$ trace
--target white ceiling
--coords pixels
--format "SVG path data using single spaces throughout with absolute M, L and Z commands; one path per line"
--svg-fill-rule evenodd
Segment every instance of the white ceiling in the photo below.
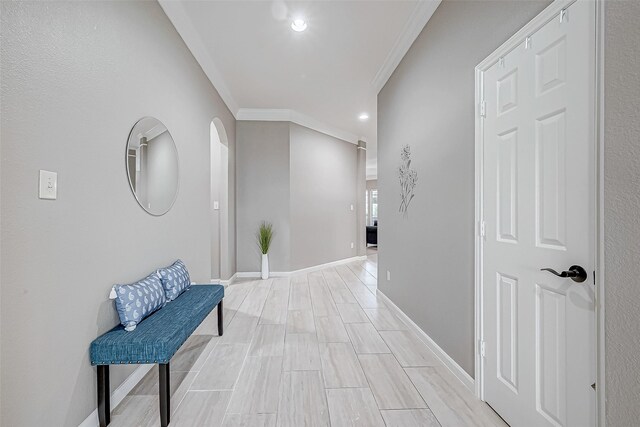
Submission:
M 440 0 L 310 1 L 218 1 L 160 0 L 162 7 L 237 119 L 290 120 L 352 142 L 362 139 L 368 142 L 367 158 L 369 175 L 376 173 L 376 100 L 377 94 L 439 4 Z M 294 17 L 303 17 L 308 23 L 308 29 L 301 33 L 294 32 L 289 25 Z M 358 115 L 366 111 L 370 117 L 365 123 L 358 120 Z

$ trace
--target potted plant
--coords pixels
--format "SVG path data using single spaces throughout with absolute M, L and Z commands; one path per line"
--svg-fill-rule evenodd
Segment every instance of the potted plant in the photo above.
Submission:
M 263 221 L 260 225 L 257 235 L 258 245 L 260 249 L 262 256 L 262 262 L 261 277 L 263 280 L 268 279 L 269 275 L 269 271 L 268 252 L 272 241 L 273 235 L 273 227 L 271 223 Z

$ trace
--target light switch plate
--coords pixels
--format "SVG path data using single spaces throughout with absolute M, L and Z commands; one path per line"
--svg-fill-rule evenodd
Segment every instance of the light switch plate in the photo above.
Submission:
M 218 201 L 214 201 L 213 204 L 213 209 L 215 210 L 219 210 L 219 203 Z
M 58 173 L 44 170 L 39 170 L 39 198 L 42 199 L 53 200 L 57 199 L 57 174 Z
M 350 206 L 350 210 L 353 211 L 354 211 L 354 206 L 352 203 Z

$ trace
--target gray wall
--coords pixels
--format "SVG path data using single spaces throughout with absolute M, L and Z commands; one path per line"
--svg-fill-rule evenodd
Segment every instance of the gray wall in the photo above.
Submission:
M 236 154 L 237 188 L 237 267 L 239 272 L 255 272 L 261 269 L 261 253 L 257 246 L 256 235 L 259 225 L 263 220 L 272 222 L 275 232 L 269 257 L 271 271 L 281 272 L 290 270 L 290 215 L 289 122 L 267 122 L 237 121 L 237 150 Z
M 638 400 L 640 393 L 640 266 L 640 129 L 640 25 L 640 1 L 606 1 L 605 26 L 604 168 L 604 238 L 605 308 L 605 359 L 607 406 L 605 410 L 607 427 L 624 427 L 638 424 L 640 417 L 640 407 Z
M 474 375 L 474 281 L 474 67 L 544 8 L 549 2 L 459 1 L 444 0 L 440 5 L 378 96 L 378 126 L 379 262 L 380 277 L 384 278 L 389 269 L 392 281 L 381 280 L 378 287 L 387 295 L 469 374 Z M 416 194 L 406 219 L 398 211 L 400 199 L 396 170 L 400 163 L 400 150 L 404 144 L 411 144 L 413 166 L 418 172 Z
M 358 172 L 357 165 L 357 146 L 352 144 L 292 123 L 290 127 L 290 150 L 291 216 L 291 271 L 352 257 L 357 255 L 356 210 L 357 199 L 356 192 Z M 353 250 L 350 243 L 354 244 Z
M 2 404 L 0 422 L 3 426 L 76 426 L 96 408 L 95 369 L 90 366 L 88 352 L 90 341 L 118 323 L 115 309 L 107 297 L 112 284 L 133 281 L 179 257 L 185 261 L 195 280 L 208 282 L 211 268 L 209 232 L 209 124 L 213 117 L 221 117 L 234 148 L 236 122 L 156 2 L 1 2 L 2 115 L 1 120 L 1 259 Z M 143 116 L 155 116 L 166 125 L 175 139 L 180 161 L 180 185 L 178 199 L 169 214 L 153 218 L 139 207 L 129 189 L 125 167 L 125 148 L 130 128 Z M 58 201 L 39 200 L 37 196 L 38 169 L 57 171 L 59 180 Z M 112 389 L 116 388 L 134 367 L 112 368 Z
M 269 257 L 271 272 L 287 272 L 355 256 L 357 252 L 356 239 L 356 209 L 357 149 L 355 145 L 289 122 L 237 121 L 237 266 L 239 272 L 260 272 L 260 253 L 257 247 L 255 234 L 261 221 L 266 220 L 274 223 L 275 235 Z M 349 246 L 354 242 L 354 250 Z M 349 210 L 353 203 L 354 211 Z

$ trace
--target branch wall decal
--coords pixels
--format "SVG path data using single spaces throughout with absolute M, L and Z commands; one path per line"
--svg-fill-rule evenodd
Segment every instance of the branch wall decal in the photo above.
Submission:
M 414 189 L 418 179 L 417 171 L 411 168 L 411 152 L 410 145 L 406 145 L 402 148 L 401 155 L 401 165 L 398 169 L 399 178 L 401 189 L 401 203 L 398 211 L 402 213 L 406 216 L 408 215 L 408 208 L 415 195 L 414 193 Z

